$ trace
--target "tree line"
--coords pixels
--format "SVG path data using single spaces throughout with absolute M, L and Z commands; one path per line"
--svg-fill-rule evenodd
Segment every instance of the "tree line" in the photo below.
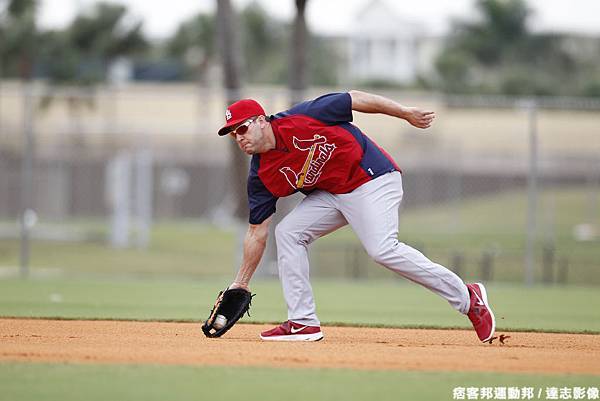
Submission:
M 551 95 L 600 96 L 600 38 L 580 38 L 551 33 L 536 33 L 531 31 L 530 22 L 533 15 L 523 0 L 478 0 L 476 4 L 479 16 L 476 21 L 456 21 L 436 64 L 439 75 L 437 86 L 445 92 L 458 93 L 487 93 L 517 95 L 530 95 L 547 96 Z
M 210 69 L 218 64 L 216 14 L 198 14 L 181 23 L 172 36 L 159 42 L 150 40 L 143 33 L 143 22 L 132 17 L 125 6 L 100 2 L 76 17 L 67 27 L 59 30 L 40 30 L 36 18 L 38 0 L 0 0 L 0 73 L 2 77 L 19 78 L 40 77 L 56 84 L 93 84 L 105 81 L 110 64 L 123 56 L 132 60 L 137 79 L 185 80 L 210 80 Z M 428 76 L 422 76 L 414 83 L 414 87 L 452 93 L 484 93 L 518 95 L 547 95 L 600 96 L 600 39 L 587 39 L 591 51 L 577 53 L 568 46 L 577 42 L 577 38 L 571 39 L 563 35 L 532 32 L 530 25 L 532 14 L 523 0 L 477 0 L 478 17 L 475 21 L 456 20 L 435 62 L 434 72 Z M 265 84 L 287 84 L 290 78 L 289 45 L 294 25 L 272 18 L 258 2 L 252 2 L 234 16 L 239 32 L 240 71 L 245 82 Z M 307 50 L 308 85 L 337 85 L 346 62 L 333 41 L 309 33 Z
M 142 31 L 143 22 L 134 20 L 124 5 L 100 2 L 76 17 L 66 28 L 58 30 L 40 30 L 35 17 L 39 2 L 35 0 L 0 0 L 0 71 L 5 78 L 25 78 L 29 76 L 47 79 L 53 83 L 89 84 L 102 82 L 106 79 L 109 66 L 117 59 L 125 57 L 133 61 L 136 73 L 142 79 L 175 80 L 201 80 L 207 77 L 211 66 L 218 64 L 218 53 L 216 47 L 216 14 L 200 13 L 181 23 L 173 35 L 165 40 L 157 41 L 149 40 Z M 235 16 L 239 26 L 241 42 L 238 51 L 242 52 L 242 71 L 245 81 L 255 83 L 278 84 L 286 83 L 288 79 L 288 51 L 292 25 L 270 17 L 258 2 L 251 2 Z M 336 83 L 336 70 L 330 67 L 338 62 L 325 40 L 311 34 L 309 41 L 309 74 L 313 85 L 332 85 Z

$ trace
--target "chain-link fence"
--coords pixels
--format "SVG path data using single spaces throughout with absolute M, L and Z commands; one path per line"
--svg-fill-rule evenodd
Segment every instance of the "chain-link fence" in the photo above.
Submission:
M 233 206 L 228 183 L 228 148 L 225 140 L 214 135 L 222 121 L 224 96 L 219 89 L 184 85 L 140 85 L 52 91 L 37 83 L 28 96 L 20 83 L 4 82 L 0 87 L 0 270 L 15 275 L 24 258 L 23 240 L 32 244 L 27 250 L 32 274 L 71 274 L 82 273 L 232 275 L 238 258 L 239 234 L 230 212 Z M 507 98 L 456 97 L 377 91 L 402 103 L 432 108 L 438 114 L 433 128 L 423 132 L 388 116 L 355 114 L 355 124 L 391 153 L 403 169 L 405 192 L 401 214 L 400 239 L 469 279 L 600 284 L 600 102 L 582 99 L 537 99 L 526 101 Z M 317 241 L 311 249 L 313 275 L 323 277 L 345 277 L 361 279 L 387 277 L 390 273 L 372 263 L 349 228 Z M 270 113 L 287 108 L 289 96 L 285 88 L 248 88 L 243 95 L 257 98 Z M 312 97 L 332 88 L 312 89 Z M 33 155 L 29 176 L 27 155 Z M 28 143 L 26 131 L 33 133 Z

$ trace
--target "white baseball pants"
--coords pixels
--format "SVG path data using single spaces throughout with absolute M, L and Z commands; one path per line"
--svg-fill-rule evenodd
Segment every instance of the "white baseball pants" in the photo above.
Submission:
M 313 326 L 319 325 L 312 288 L 309 279 L 309 269 L 308 246 L 315 240 L 348 224 L 352 227 L 368 253 L 376 262 L 408 279 L 424 286 L 445 299 L 459 312 L 466 314 L 469 307 L 469 295 L 466 285 L 455 273 L 441 265 L 431 261 L 416 249 L 398 241 L 399 209 L 403 194 L 401 172 L 392 172 L 379 177 L 346 194 L 333 194 L 319 190 L 313 192 L 305 198 L 277 225 L 275 232 L 277 247 L 279 275 L 288 309 L 288 319 L 301 324 Z

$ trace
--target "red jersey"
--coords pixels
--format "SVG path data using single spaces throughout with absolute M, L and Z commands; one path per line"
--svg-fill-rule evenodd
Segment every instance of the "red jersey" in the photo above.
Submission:
M 248 180 L 248 196 L 250 213 L 249 224 L 259 224 L 274 213 L 277 199 L 298 192 L 309 193 L 317 188 L 335 194 L 349 193 L 363 184 L 386 173 L 400 170 L 392 157 L 352 124 L 352 101 L 349 93 L 332 93 L 297 105 L 286 111 L 270 116 L 271 124 L 276 140 L 276 148 L 264 153 L 253 155 Z

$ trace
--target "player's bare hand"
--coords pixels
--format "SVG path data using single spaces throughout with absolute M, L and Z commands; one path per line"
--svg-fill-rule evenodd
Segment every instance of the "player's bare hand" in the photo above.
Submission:
M 424 110 L 414 107 L 407 107 L 404 119 L 405 118 L 410 124 L 418 128 L 423 128 L 421 129 L 429 128 L 433 122 L 436 114 L 432 111 L 428 111 Z

